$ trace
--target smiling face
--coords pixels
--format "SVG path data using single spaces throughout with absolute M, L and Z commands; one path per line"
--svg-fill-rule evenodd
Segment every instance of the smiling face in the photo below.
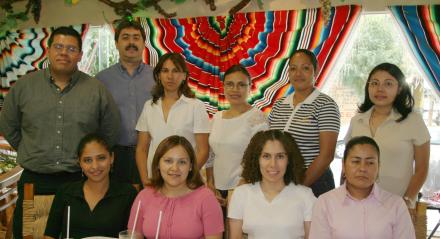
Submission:
M 175 65 L 171 59 L 167 59 L 164 63 L 160 71 L 159 76 L 160 83 L 161 83 L 163 87 L 165 92 L 167 92 L 174 93 L 179 91 L 179 88 L 181 85 L 186 83 L 182 81 L 184 81 L 186 77 L 186 73 L 184 72 Z
M 355 194 L 359 194 L 359 192 L 364 195 L 369 195 L 365 193 L 370 191 L 378 175 L 379 169 L 379 165 L 378 152 L 372 145 L 368 144 L 357 144 L 350 149 L 344 162 L 343 169 L 344 174 L 345 172 L 347 189 L 350 193 Z
M 102 182 L 109 179 L 109 174 L 113 160 L 113 155 L 101 144 L 95 141 L 86 144 L 83 149 L 79 160 L 81 168 L 84 174 L 90 181 L 97 182 Z
M 282 144 L 277 140 L 268 140 L 265 144 L 262 150 L 259 160 L 259 164 L 260 170 L 262 177 L 262 181 L 267 183 L 276 184 L 280 183 L 284 184 L 284 177 L 288 163 L 288 156 Z
M 118 50 L 121 61 L 132 62 L 139 62 L 142 60 L 142 56 L 144 48 L 144 41 L 141 34 L 140 30 L 133 28 L 125 28 L 121 30 L 121 31 L 118 39 L 116 43 L 116 47 Z
M 289 79 L 292 86 L 297 92 L 306 91 L 311 90 L 314 86 L 314 82 L 315 72 L 313 64 L 309 56 L 303 53 L 295 53 L 291 58 L 289 64 Z
M 391 75 L 385 71 L 379 70 L 372 74 L 368 82 L 368 91 L 369 97 L 371 101 L 375 106 L 386 107 L 392 107 L 397 95 L 399 92 L 399 88 L 398 81 Z
M 237 71 L 226 76 L 223 83 L 225 97 L 229 102 L 231 104 L 242 104 L 247 103 L 247 99 L 249 94 L 249 85 L 250 83 L 248 78 L 244 73 Z
M 169 190 L 176 190 L 184 188 L 188 188 L 187 183 L 187 178 L 192 166 L 190 160 L 189 156 L 187 152 L 180 144 L 168 150 L 160 159 L 159 164 L 159 170 L 164 182 L 164 186 Z
M 53 37 L 53 41 L 48 49 L 48 57 L 50 64 L 49 66 L 52 72 L 56 74 L 70 74 L 76 70 L 78 62 L 81 61 L 82 53 L 81 49 L 79 47 L 79 42 L 74 36 L 58 34 Z

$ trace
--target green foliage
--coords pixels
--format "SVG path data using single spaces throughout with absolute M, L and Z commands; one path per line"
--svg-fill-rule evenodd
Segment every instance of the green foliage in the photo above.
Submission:
M 7 31 L 9 31 L 16 28 L 18 24 L 18 20 L 20 21 L 24 21 L 28 20 L 28 17 L 26 13 L 24 12 L 21 12 L 17 13 L 7 13 L 5 18 L 4 20 L 0 22 L 0 37 L 5 35 Z

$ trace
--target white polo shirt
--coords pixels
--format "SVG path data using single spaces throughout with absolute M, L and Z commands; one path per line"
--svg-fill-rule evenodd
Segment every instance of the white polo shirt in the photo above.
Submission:
M 185 137 L 192 145 L 195 149 L 195 134 L 200 133 L 210 133 L 210 126 L 207 112 L 203 102 L 194 98 L 189 98 L 182 95 L 172 106 L 169 112 L 167 122 L 165 122 L 162 107 L 162 99 L 159 99 L 156 104 L 152 104 L 152 100 L 148 100 L 145 104 L 136 126 L 136 130 L 142 132 L 149 132 L 151 139 L 148 156 L 148 174 L 151 178 L 151 165 L 155 151 L 162 140 L 169 136 L 176 135 Z
M 374 106 L 365 113 L 360 113 L 354 116 L 351 120 L 349 129 L 345 137 L 346 143 L 352 138 L 358 136 L 367 136 L 373 138 L 379 146 L 380 150 L 380 162 L 378 183 L 382 189 L 398 195 L 403 196 L 406 191 L 410 180 L 413 174 L 414 152 L 414 145 L 418 146 L 427 142 L 430 138 L 429 132 L 420 114 L 413 111 L 408 115 L 406 119 L 400 122 L 395 121 L 402 116 L 397 111 L 393 110 L 389 116 L 377 129 L 374 137 L 372 137 L 369 124 L 369 120 Z
M 238 219 L 243 221 L 242 229 L 244 233 L 247 233 L 249 239 L 265 239 L 269 238 L 284 239 L 297 239 L 304 238 L 304 222 L 311 222 L 313 207 L 316 199 L 311 189 L 304 186 L 291 183 L 284 188 L 271 202 L 267 202 L 259 182 L 254 184 L 245 184 L 238 187 L 234 190 L 228 210 L 228 218 Z

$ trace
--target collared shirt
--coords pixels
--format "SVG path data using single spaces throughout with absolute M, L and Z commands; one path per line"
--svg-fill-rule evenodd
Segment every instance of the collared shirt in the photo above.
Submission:
M 70 206 L 70 223 L 69 238 L 82 238 L 94 236 L 99 236 L 117 238 L 120 231 L 126 230 L 132 204 L 136 196 L 137 192 L 130 184 L 120 183 L 110 180 L 109 188 L 103 198 L 98 202 L 93 210 L 91 210 L 84 196 L 83 188 L 85 181 L 80 181 L 67 184 L 60 189 L 55 196 L 49 215 L 45 231 L 45 235 L 55 238 L 66 238 L 67 222 L 67 207 Z
M 62 90 L 52 83 L 49 68 L 27 74 L 17 81 L 6 97 L 0 117 L 0 130 L 4 135 L 6 139 L 18 152 L 17 157 L 18 163 L 24 168 L 37 173 L 76 172 L 80 170 L 76 152 L 79 141 L 86 134 L 96 132 L 101 134 L 113 146 L 119 134 L 119 113 L 111 96 L 102 84 L 97 80 L 80 71 L 76 71 L 72 76 L 69 85 Z
M 136 130 L 149 133 L 151 137 L 151 141 L 148 153 L 148 159 L 147 164 L 149 178 L 151 176 L 151 166 L 153 159 L 154 153 L 161 141 L 167 137 L 174 135 L 179 135 L 185 137 L 192 145 L 195 149 L 196 144 L 195 139 L 195 134 L 202 133 L 210 133 L 210 128 L 209 121 L 207 112 L 203 102 L 194 98 L 189 98 L 182 95 L 172 106 L 169 111 L 167 121 L 164 117 L 162 107 L 162 99 L 159 99 L 156 104 L 152 104 L 152 99 L 146 102 L 142 113 L 136 126 Z
M 354 116 L 351 120 L 349 129 L 344 139 L 347 141 L 356 136 L 366 136 L 371 137 L 378 143 L 380 150 L 380 156 L 379 179 L 378 183 L 383 189 L 401 196 L 405 194 L 407 188 L 410 180 L 413 174 L 414 152 L 414 145 L 421 145 L 427 142 L 430 138 L 429 132 L 420 114 L 415 112 L 411 112 L 406 119 L 400 122 L 396 122 L 401 116 L 397 111 L 392 110 L 389 116 L 377 129 L 374 138 L 371 134 L 369 123 L 372 111 L 374 107 L 364 113 L 360 113 Z
M 137 133 L 135 129 L 136 124 L 144 106 L 145 102 L 151 98 L 151 91 L 154 85 L 153 70 L 150 66 L 143 63 L 139 65 L 131 76 L 128 73 L 121 63 L 118 63 L 96 74 L 96 78 L 101 81 L 112 95 L 119 109 L 121 116 L 121 130 L 118 144 L 126 146 L 136 145 L 137 141 Z
M 362 200 L 355 199 L 347 192 L 345 184 L 338 188 L 330 191 L 320 196 L 315 205 L 313 211 L 312 221 L 309 239 L 410 239 L 415 239 L 415 231 L 406 205 L 402 198 L 398 196 L 381 189 L 376 183 L 369 196 Z
M 302 102 L 294 107 L 293 102 L 294 93 L 286 97 L 283 97 L 276 101 L 269 116 L 269 125 L 270 129 L 275 129 L 282 130 L 291 134 L 295 140 L 300 150 L 305 162 L 305 166 L 308 167 L 319 154 L 320 148 L 319 137 L 321 131 L 328 131 L 339 132 L 340 124 L 340 115 L 338 107 L 335 101 L 331 98 L 317 89 L 313 89 L 315 90 Z

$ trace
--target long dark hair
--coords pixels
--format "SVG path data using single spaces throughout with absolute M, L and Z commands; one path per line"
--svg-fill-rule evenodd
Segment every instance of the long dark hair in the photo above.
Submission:
M 262 151 L 267 141 L 279 141 L 282 145 L 288 156 L 288 162 L 284 178 L 284 182 L 287 186 L 291 181 L 295 184 L 300 184 L 303 182 L 304 174 L 304 160 L 297 145 L 292 137 L 289 133 L 278 130 L 269 130 L 265 131 L 261 131 L 255 134 L 251 139 L 244 153 L 242 164 L 243 168 L 242 177 L 247 183 L 251 183 L 253 184 L 262 180 L 262 175 L 260 170 L 259 161 Z
M 195 94 L 191 90 L 188 85 L 187 82 L 189 71 L 185 62 L 184 58 L 178 53 L 166 53 L 160 57 L 158 62 L 153 71 L 155 83 L 156 83 L 152 91 L 152 103 L 155 104 L 158 100 L 164 96 L 164 89 L 160 81 L 159 76 L 161 70 L 166 60 L 171 60 L 175 67 L 186 74 L 186 78 L 181 84 L 178 91 L 179 95 L 183 94 L 185 96 L 189 98 L 194 98 Z
M 388 73 L 392 76 L 398 81 L 398 85 L 400 89 L 393 103 L 393 108 L 401 114 L 401 117 L 395 121 L 400 122 L 407 118 L 408 114 L 412 112 L 414 104 L 414 99 L 412 95 L 409 87 L 405 80 L 405 76 L 398 66 L 391 63 L 381 63 L 372 69 L 368 77 L 368 79 L 365 85 L 365 94 L 364 101 L 358 108 L 358 112 L 363 113 L 369 110 L 374 104 L 369 97 L 368 86 L 370 81 L 373 74 L 379 71 L 384 71 Z

